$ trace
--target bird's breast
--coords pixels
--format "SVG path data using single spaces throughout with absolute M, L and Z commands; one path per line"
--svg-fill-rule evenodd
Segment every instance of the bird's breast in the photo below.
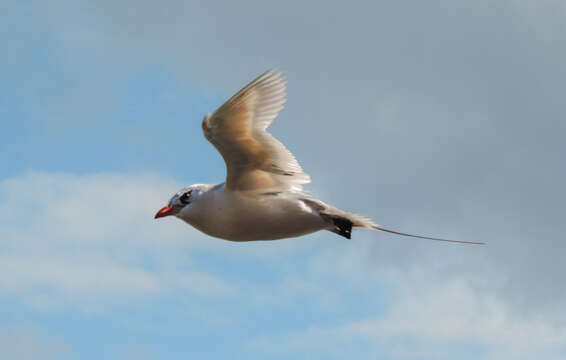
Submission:
M 206 234 L 228 240 L 237 241 L 271 240 L 302 235 L 326 228 L 328 224 L 316 213 L 305 207 L 299 200 L 276 195 L 251 195 L 241 192 L 226 192 L 222 194 L 216 194 L 201 204 L 201 208 L 197 215 L 185 221 Z

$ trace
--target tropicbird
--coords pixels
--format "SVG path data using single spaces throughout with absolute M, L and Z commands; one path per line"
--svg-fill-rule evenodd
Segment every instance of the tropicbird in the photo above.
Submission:
M 214 145 L 224 159 L 227 171 L 226 182 L 218 184 L 194 184 L 182 189 L 172 196 L 168 204 L 156 213 L 155 219 L 173 215 L 208 235 L 232 241 L 272 240 L 299 236 L 322 230 L 329 230 L 350 240 L 352 228 L 363 228 L 383 231 L 399 235 L 431 240 L 473 244 L 483 243 L 442 239 L 403 233 L 383 228 L 368 218 L 360 215 L 346 212 L 325 203 L 304 191 L 302 185 L 310 182 L 310 177 L 303 170 L 296 159 L 284 145 L 265 130 L 282 109 L 286 99 L 286 80 L 281 72 L 271 69 L 262 74 L 239 91 L 213 113 L 204 115 L 202 129 L 207 140 Z

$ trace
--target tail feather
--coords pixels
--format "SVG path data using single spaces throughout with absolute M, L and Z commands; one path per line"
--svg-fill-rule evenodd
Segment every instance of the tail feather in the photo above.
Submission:
M 361 215 L 348 213 L 346 216 L 353 224 L 354 227 L 358 227 L 376 230 L 382 231 L 398 235 L 428 240 L 440 241 L 444 242 L 457 243 L 479 245 L 485 245 L 485 243 L 481 242 L 464 241 L 456 240 L 451 240 L 425 236 L 409 234 L 388 229 L 382 227 L 370 219 Z
M 399 232 L 379 227 L 380 226 L 374 226 L 373 229 L 382 231 L 387 232 L 398 235 L 410 237 L 422 239 L 438 241 L 456 243 L 468 244 L 479 245 L 484 245 L 487 243 L 481 242 L 463 241 L 455 240 L 451 240 L 438 238 L 415 235 Z
M 352 213 L 348 213 L 334 207 L 328 205 L 317 199 L 306 196 L 300 199 L 306 206 L 317 212 L 333 226 L 327 230 L 329 230 L 350 240 L 351 236 L 351 232 L 352 228 L 365 228 L 374 230 L 378 230 L 398 235 L 422 239 L 454 243 L 481 245 L 486 245 L 482 242 L 479 242 L 452 240 L 409 234 L 392 230 L 386 229 L 377 224 L 371 219 L 361 215 Z

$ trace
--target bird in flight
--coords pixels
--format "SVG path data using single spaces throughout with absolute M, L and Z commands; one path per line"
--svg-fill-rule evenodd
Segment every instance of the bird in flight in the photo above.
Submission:
M 240 90 L 213 113 L 204 115 L 202 129 L 207 140 L 215 146 L 224 159 L 227 171 L 226 182 L 218 184 L 195 184 L 182 189 L 172 196 L 168 204 L 156 213 L 155 219 L 173 215 L 208 235 L 232 241 L 273 240 L 299 236 L 326 229 L 350 240 L 353 228 L 363 228 L 383 231 L 399 235 L 431 240 L 472 244 L 482 243 L 442 239 L 408 234 L 386 229 L 366 217 L 357 214 L 346 212 L 327 204 L 304 191 L 302 185 L 310 182 L 310 177 L 303 170 L 296 159 L 284 145 L 265 130 L 283 108 L 286 101 L 286 81 L 281 72 L 271 68 Z

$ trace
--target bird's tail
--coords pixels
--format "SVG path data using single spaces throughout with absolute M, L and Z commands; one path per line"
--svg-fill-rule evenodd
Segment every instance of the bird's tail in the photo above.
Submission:
M 422 239 L 438 241 L 446 242 L 467 244 L 480 245 L 485 245 L 485 243 L 481 242 L 464 241 L 443 239 L 418 235 L 409 234 L 388 229 L 384 228 L 377 224 L 372 220 L 366 217 L 356 214 L 347 213 L 346 218 L 352 222 L 353 227 L 358 227 L 382 231 L 398 235 Z

